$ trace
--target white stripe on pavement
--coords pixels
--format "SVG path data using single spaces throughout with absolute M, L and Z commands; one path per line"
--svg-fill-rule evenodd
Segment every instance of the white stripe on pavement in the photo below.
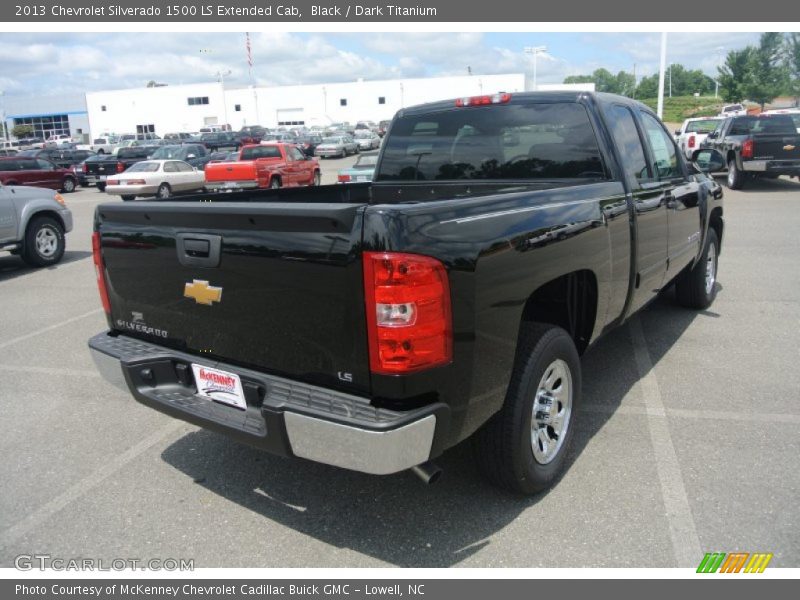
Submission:
M 102 312 L 102 308 L 98 308 L 69 319 L 66 319 L 58 323 L 6 341 L 0 342 L 0 349 L 2 349 L 17 343 L 31 338 L 74 322 L 95 314 Z

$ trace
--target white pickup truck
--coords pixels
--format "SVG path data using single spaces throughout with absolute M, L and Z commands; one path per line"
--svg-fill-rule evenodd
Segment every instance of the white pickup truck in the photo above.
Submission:
M 104 137 L 94 139 L 92 144 L 80 144 L 76 146 L 77 149 L 82 150 L 86 150 L 94 152 L 98 154 L 112 154 L 118 143 L 116 139 L 105 137 Z
M 701 142 L 705 140 L 709 133 L 713 131 L 724 118 L 720 117 L 701 117 L 685 119 L 680 129 L 675 131 L 675 139 L 676 143 L 688 160 L 691 160 L 692 153 L 700 148 Z

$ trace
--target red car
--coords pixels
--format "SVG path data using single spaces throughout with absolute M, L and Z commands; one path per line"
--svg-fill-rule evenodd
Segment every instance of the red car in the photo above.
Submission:
M 4 185 L 18 185 L 48 188 L 69 193 L 75 190 L 77 183 L 77 179 L 74 173 L 69 169 L 60 168 L 50 161 L 41 158 L 19 157 L 0 157 L 0 181 Z
M 240 151 L 238 161 L 210 163 L 205 167 L 206 188 L 210 190 L 229 190 L 263 188 L 273 188 L 312 185 L 320 185 L 320 171 L 319 164 L 315 159 L 305 156 L 294 144 L 282 143 L 262 143 L 257 145 L 245 145 Z

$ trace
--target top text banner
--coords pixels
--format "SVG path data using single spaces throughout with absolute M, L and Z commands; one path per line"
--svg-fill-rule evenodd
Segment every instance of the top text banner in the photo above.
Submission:
M 422 22 L 640 22 L 667 21 L 719 23 L 721 17 L 726 22 L 772 21 L 786 23 L 800 21 L 800 2 L 776 4 L 767 16 L 761 11 L 754 15 L 753 5 L 742 0 L 727 0 L 721 13 L 719 2 L 699 3 L 695 0 L 673 0 L 661 7 L 641 0 L 573 0 L 569 2 L 555 2 L 544 0 L 397 0 L 373 3 L 368 2 L 295 0 L 270 1 L 266 0 L 136 0 L 37 0 L 25 2 L 11 0 L 0 5 L 0 20 L 10 23 L 81 22 L 238 22 L 245 23 L 328 22 L 332 23 L 363 22 L 409 23 Z

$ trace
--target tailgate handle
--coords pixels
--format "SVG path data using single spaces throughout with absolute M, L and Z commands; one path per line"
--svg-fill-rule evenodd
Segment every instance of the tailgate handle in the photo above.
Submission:
M 218 267 L 220 262 L 222 236 L 196 233 L 179 233 L 176 237 L 176 248 L 179 262 L 184 266 L 191 267 L 207 267 L 211 268 Z

